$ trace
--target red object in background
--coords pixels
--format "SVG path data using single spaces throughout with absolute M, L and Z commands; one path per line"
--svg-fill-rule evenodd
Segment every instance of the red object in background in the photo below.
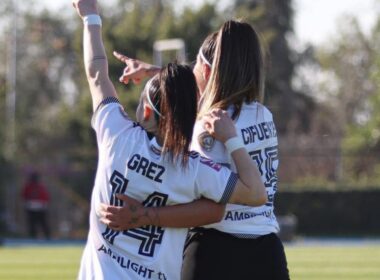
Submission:
M 50 199 L 46 186 L 39 181 L 39 174 L 35 173 L 32 173 L 29 178 L 29 179 L 25 184 L 22 191 L 21 195 L 24 200 L 26 210 L 37 211 L 46 210 L 48 203 Z
M 30 237 L 35 238 L 37 237 L 37 229 L 41 228 L 46 238 L 50 240 L 50 229 L 48 224 L 47 213 L 48 203 L 50 199 L 49 194 L 45 185 L 40 182 L 38 173 L 32 173 L 22 189 L 21 196 L 25 203 L 26 216 L 28 221 L 29 233 Z
M 45 205 L 46 206 L 49 201 L 50 198 L 45 186 L 41 183 L 31 182 L 27 182 L 24 187 L 22 194 L 23 199 L 27 202 L 32 201 L 38 202 Z

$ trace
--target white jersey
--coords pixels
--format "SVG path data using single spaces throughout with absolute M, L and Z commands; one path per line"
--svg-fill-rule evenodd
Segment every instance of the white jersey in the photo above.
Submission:
M 130 120 L 116 98 L 106 98 L 93 116 L 92 125 L 96 132 L 99 151 L 98 167 L 91 200 L 90 227 L 87 243 L 83 254 L 78 279 L 146 279 L 173 280 L 180 279 L 180 274 L 184 244 L 187 233 L 187 229 L 150 226 L 119 232 L 110 229 L 99 221 L 98 211 L 100 203 L 122 206 L 122 202 L 113 195 L 117 193 L 124 193 L 140 201 L 145 205 L 151 207 L 177 204 L 190 202 L 201 197 L 206 197 L 217 202 L 226 203 L 232 193 L 237 181 L 237 175 L 226 168 L 207 159 L 200 157 L 198 153 L 191 153 L 188 168 L 184 170 L 181 166 L 170 163 L 160 154 L 160 148 L 154 139 L 149 139 L 145 130 Z
M 259 103 L 254 102 L 250 104 L 244 104 L 239 117 L 235 123 L 238 136 L 242 139 L 249 154 L 252 159 L 256 164 L 261 174 L 261 178 L 265 185 L 268 197 L 268 201 L 265 205 L 258 207 L 251 207 L 232 204 L 227 205 L 224 217 L 220 222 L 206 226 L 243 238 L 252 238 L 274 232 L 278 232 L 279 228 L 274 212 L 273 202 L 277 187 L 277 176 L 276 172 L 278 167 L 277 135 L 271 112 L 266 107 Z M 232 170 L 236 170 L 233 161 L 222 142 L 216 141 L 204 130 L 202 121 L 198 121 L 195 126 L 191 149 L 197 151 L 202 155 L 224 165 L 230 166 Z M 232 115 L 232 107 L 227 111 Z

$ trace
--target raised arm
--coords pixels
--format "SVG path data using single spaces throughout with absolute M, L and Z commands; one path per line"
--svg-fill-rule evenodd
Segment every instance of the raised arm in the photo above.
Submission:
M 83 41 L 84 63 L 87 79 L 92 97 L 93 109 L 95 111 L 101 101 L 108 97 L 117 97 L 115 89 L 108 75 L 108 63 L 102 39 L 101 30 L 101 19 L 100 19 L 96 0 L 74 0 L 73 5 L 84 24 L 83 29 Z

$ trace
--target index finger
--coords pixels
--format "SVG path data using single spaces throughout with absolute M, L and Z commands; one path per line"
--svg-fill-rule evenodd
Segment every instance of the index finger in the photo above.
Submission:
M 118 206 L 114 206 L 101 203 L 100 206 L 100 211 L 105 212 L 107 212 L 113 214 L 117 213 L 118 208 L 119 208 Z
M 119 60 L 125 63 L 126 63 L 127 60 L 130 59 L 130 58 L 124 55 L 117 52 L 118 51 L 113 51 L 113 55 Z
M 202 118 L 203 122 L 208 123 L 210 123 L 214 121 L 215 119 L 215 117 L 208 115 L 204 115 Z

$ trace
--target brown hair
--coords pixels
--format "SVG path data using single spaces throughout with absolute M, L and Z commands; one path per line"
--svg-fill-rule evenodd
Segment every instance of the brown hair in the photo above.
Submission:
M 213 108 L 227 109 L 232 104 L 233 108 L 232 119 L 238 118 L 244 101 L 245 102 L 260 101 L 263 89 L 264 75 L 264 61 L 259 37 L 253 27 L 247 23 L 239 21 L 230 20 L 223 24 L 218 33 L 216 40 L 215 48 L 210 77 L 205 90 L 199 114 L 200 117 Z
M 148 89 L 148 93 L 153 104 L 160 114 L 155 113 L 156 120 L 158 120 L 158 129 L 157 134 L 163 142 L 163 154 L 169 157 L 169 160 L 173 162 L 177 160 L 181 160 L 182 167 L 186 167 L 189 156 L 189 147 L 191 142 L 193 131 L 193 127 L 196 119 L 197 109 L 197 87 L 195 78 L 190 67 L 183 65 L 179 65 L 175 63 L 170 63 L 160 71 L 160 73 L 153 78 Z
M 213 63 L 215 50 L 217 37 L 218 36 L 218 32 L 213 32 L 207 36 L 203 42 L 201 47 L 200 50 L 203 54 L 209 64 L 212 65 Z

